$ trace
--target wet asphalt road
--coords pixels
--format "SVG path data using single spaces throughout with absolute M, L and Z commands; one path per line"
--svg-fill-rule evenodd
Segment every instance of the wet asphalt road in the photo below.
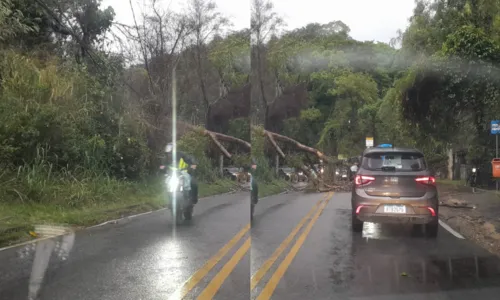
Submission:
M 65 262 L 53 255 L 40 295 L 42 299 L 178 299 L 241 299 L 402 299 L 500 299 L 500 260 L 465 239 L 458 238 L 441 227 L 438 238 L 434 240 L 423 237 L 421 233 L 407 226 L 384 226 L 366 223 L 362 234 L 352 234 L 350 230 L 350 195 L 345 193 L 304 194 L 298 193 L 278 195 L 260 200 L 256 208 L 251 230 L 249 224 L 249 199 L 246 193 L 202 199 L 196 208 L 193 222 L 173 230 L 167 211 L 160 211 L 114 224 L 99 227 L 77 233 L 74 246 Z M 21 252 L 28 246 L 0 251 L 0 299 L 26 299 L 34 250 L 25 255 Z
M 283 195 L 261 200 L 252 227 L 251 273 L 252 299 L 329 299 L 368 299 L 372 300 L 441 299 L 500 299 L 500 260 L 467 240 L 458 238 L 440 226 L 439 237 L 434 240 L 425 238 L 421 232 L 409 226 L 384 226 L 365 222 L 362 234 L 352 234 L 350 230 L 350 194 L 346 193 L 334 194 Z M 313 216 L 318 209 L 310 211 L 321 200 L 319 217 Z M 312 221 L 306 219 L 301 227 L 301 220 L 310 212 Z M 291 236 L 289 245 L 286 238 Z
M 117 224 L 112 224 L 77 232 L 72 250 L 65 261 L 53 254 L 39 294 L 39 299 L 61 300 L 73 299 L 98 300 L 113 299 L 126 300 L 167 299 L 173 295 L 185 295 L 185 299 L 210 299 L 249 299 L 250 241 L 245 242 L 249 237 L 249 193 L 243 193 L 200 199 L 196 207 L 192 223 L 178 226 L 174 232 L 169 211 L 164 210 L 122 221 Z M 8 249 L 0 252 L 0 299 L 12 300 L 27 299 L 29 282 L 34 258 L 35 245 Z M 233 240 L 233 245 L 223 248 L 239 232 L 239 237 Z M 222 248 L 222 253 L 218 259 L 213 257 Z

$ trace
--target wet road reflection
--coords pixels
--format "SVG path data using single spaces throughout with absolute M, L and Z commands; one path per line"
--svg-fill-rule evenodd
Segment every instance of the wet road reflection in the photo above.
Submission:
M 180 299 L 195 299 L 206 289 L 218 299 L 249 299 L 248 259 L 244 256 L 248 251 L 250 241 L 245 243 L 249 236 L 248 193 L 240 193 L 200 199 L 191 222 L 174 227 L 170 215 L 164 210 L 76 232 L 0 251 L 0 299 L 16 300 L 35 299 L 43 300 L 90 299 L 124 300 L 151 299 L 167 299 L 182 287 L 189 287 L 180 291 Z M 55 236 L 52 231 L 48 236 Z
M 422 227 L 407 225 L 384 225 L 365 222 L 362 234 L 351 232 L 350 194 L 346 193 L 334 194 L 302 246 L 282 277 L 270 299 L 327 299 L 384 300 L 418 300 L 495 299 L 499 299 L 500 291 L 500 259 L 466 239 L 458 238 L 440 226 L 438 237 L 434 239 L 425 237 Z M 252 261 L 254 274 L 273 253 L 285 238 L 315 204 L 313 196 L 304 196 L 281 201 L 286 204 L 275 211 L 268 212 L 252 230 Z M 289 246 L 272 266 L 252 292 L 252 298 L 256 299 L 261 293 L 265 285 L 271 281 L 280 264 L 291 251 Z M 301 235 L 302 230 L 296 235 Z
M 361 296 L 418 294 L 472 289 L 495 288 L 500 287 L 500 259 L 478 248 L 468 247 L 462 247 L 460 240 L 452 240 L 447 245 L 438 240 L 426 239 L 418 228 L 410 226 L 397 226 L 366 223 L 362 235 L 353 235 L 350 252 L 351 264 L 349 274 L 344 274 L 339 278 L 339 272 L 332 269 L 331 278 L 333 282 L 348 280 L 341 285 L 349 285 L 348 294 L 353 297 Z M 442 235 L 449 234 L 443 230 Z

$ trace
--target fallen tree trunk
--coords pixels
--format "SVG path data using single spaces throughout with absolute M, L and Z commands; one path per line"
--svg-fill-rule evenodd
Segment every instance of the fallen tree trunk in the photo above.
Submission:
M 241 139 L 231 136 L 216 132 L 207 130 L 202 127 L 192 125 L 181 121 L 177 121 L 177 125 L 185 126 L 186 127 L 192 130 L 197 131 L 205 135 L 213 135 L 218 139 L 227 141 L 237 143 L 245 147 L 246 149 L 251 150 L 251 146 L 250 142 L 245 141 Z
M 332 158 L 326 155 L 317 149 L 305 145 L 289 137 L 279 134 L 263 129 L 263 133 L 268 139 L 275 149 L 278 154 L 283 158 L 285 158 L 285 155 L 275 140 L 279 140 L 288 143 L 294 144 L 299 150 L 310 153 L 314 155 L 319 159 L 324 161 L 328 163 L 338 163 L 338 160 Z M 321 192 L 334 190 L 338 190 L 338 186 L 331 185 L 325 182 L 320 173 L 315 171 L 315 178 L 313 178 L 310 168 L 304 165 L 299 167 L 314 183 L 316 189 Z M 321 185 L 327 189 L 323 189 L 319 186 Z
M 292 143 L 293 144 L 299 149 L 305 152 L 308 152 L 313 154 L 322 160 L 333 163 L 337 161 L 336 160 L 330 157 L 329 157 L 320 151 L 314 148 L 305 145 L 289 137 L 272 132 L 269 131 L 264 129 L 264 133 L 269 139 L 278 152 L 284 158 L 284 154 L 281 150 L 277 145 L 275 141 L 276 140 L 280 140 L 284 142 Z
M 278 153 L 283 158 L 285 158 L 285 154 L 284 153 L 278 145 L 274 139 L 272 134 L 268 131 L 265 131 L 266 136 L 267 136 L 271 143 L 275 148 Z
M 208 132 L 208 130 L 206 134 L 212 139 L 212 140 L 226 157 L 229 158 L 233 157 L 232 156 L 222 144 L 218 141 L 216 135 L 212 132 Z
M 211 131 L 206 130 L 204 131 L 209 132 L 215 135 L 218 139 L 223 140 L 230 142 L 237 143 L 243 146 L 250 151 L 251 149 L 251 143 L 232 136 L 227 135 Z
M 222 140 L 230 142 L 240 144 L 251 152 L 251 144 L 248 142 L 235 137 L 211 131 L 201 127 L 192 125 L 181 121 L 176 121 L 177 126 L 184 126 L 189 129 L 195 131 L 199 132 L 204 135 L 210 137 L 210 138 L 227 158 L 231 158 L 232 156 L 227 150 L 220 142 L 219 140 Z

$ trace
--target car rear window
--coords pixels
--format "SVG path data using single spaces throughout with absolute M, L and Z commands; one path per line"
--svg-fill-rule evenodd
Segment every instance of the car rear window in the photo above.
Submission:
M 426 169 L 426 165 L 424 157 L 421 153 L 415 152 L 376 152 L 372 153 L 368 153 L 363 157 L 362 164 L 362 168 L 368 170 L 382 170 L 383 167 L 394 167 L 398 171 L 421 171 Z

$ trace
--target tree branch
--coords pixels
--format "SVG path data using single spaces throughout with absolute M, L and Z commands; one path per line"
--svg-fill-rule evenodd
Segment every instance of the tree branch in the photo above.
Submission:
M 271 143 L 275 148 L 278 153 L 279 153 L 282 158 L 285 158 L 285 155 L 281 149 L 276 142 L 272 135 L 269 131 L 265 131 L 266 136 L 267 136 Z
M 232 156 L 218 140 L 214 132 L 207 132 L 207 134 L 218 147 L 221 151 L 227 158 L 231 158 Z
M 263 130 L 266 135 L 270 135 L 275 139 L 294 144 L 297 148 L 305 152 L 307 152 L 311 153 L 315 155 L 320 159 L 330 162 L 335 162 L 336 160 L 327 156 L 320 151 L 314 148 L 304 145 L 297 141 L 289 137 L 275 133 L 271 132 L 267 130 Z

